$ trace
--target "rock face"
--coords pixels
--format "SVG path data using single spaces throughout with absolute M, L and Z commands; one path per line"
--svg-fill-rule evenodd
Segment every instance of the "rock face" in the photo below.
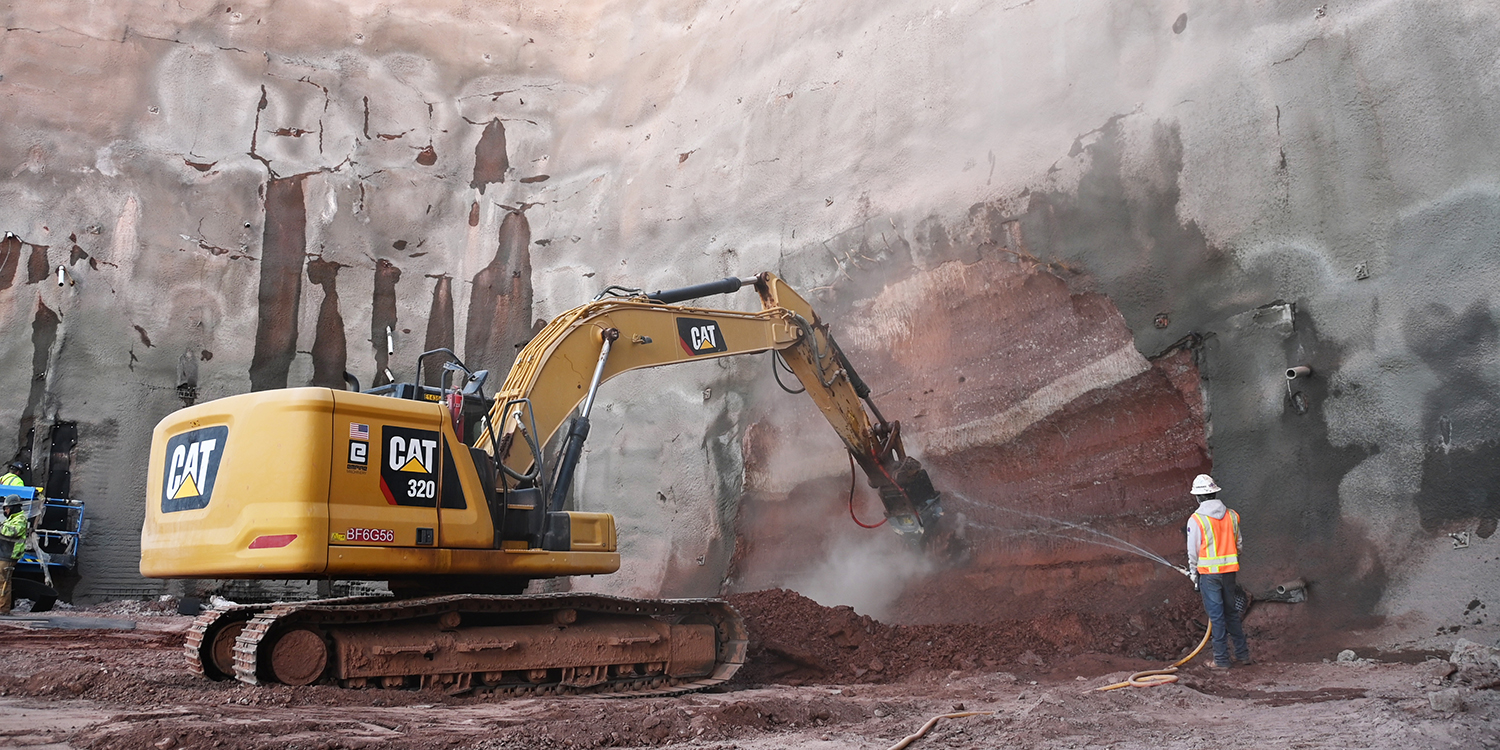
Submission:
M 777 397 L 761 361 L 702 364 L 625 377 L 606 386 L 577 492 L 579 506 L 618 514 L 625 571 L 574 585 L 651 596 L 783 585 L 912 620 L 992 618 L 1034 602 L 1123 611 L 1184 593 L 1176 575 L 1111 537 L 1178 561 L 1187 479 L 1210 469 L 1244 519 L 1247 587 L 1304 577 L 1312 586 L 1291 633 L 1363 626 L 1387 614 L 1415 631 L 1484 624 L 1500 583 L 1483 565 L 1499 560 L 1496 423 L 1499 411 L 1500 154 L 1492 71 L 1500 54 L 1500 10 L 1481 4 L 1208 7 L 1188 13 L 1158 2 L 1063 13 L 1049 5 L 714 3 L 525 3 L 176 2 L 158 6 L 113 0 L 78 13 L 63 4 L 13 4 L 0 31 L 0 351 L 5 357 L 0 455 L 61 455 L 70 493 L 91 503 L 80 596 L 154 595 L 164 584 L 134 574 L 147 450 L 154 422 L 181 405 L 261 388 L 412 379 L 419 350 L 445 344 L 480 366 L 503 370 L 534 326 L 613 284 L 656 289 L 772 269 L 809 293 L 962 517 L 967 556 L 944 568 L 848 521 L 846 458 L 807 404 Z M 1287 382 L 1285 369 L 1302 364 L 1313 375 Z

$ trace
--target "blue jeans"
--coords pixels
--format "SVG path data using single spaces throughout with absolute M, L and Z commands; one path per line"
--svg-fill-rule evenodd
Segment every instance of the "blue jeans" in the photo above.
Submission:
M 1199 574 L 1199 587 L 1204 607 L 1212 625 L 1212 640 L 1215 663 L 1228 665 L 1230 656 L 1228 639 L 1232 638 L 1235 646 L 1235 659 L 1246 662 L 1249 658 L 1249 651 L 1239 614 L 1235 607 L 1236 576 L 1234 572 L 1216 574 Z

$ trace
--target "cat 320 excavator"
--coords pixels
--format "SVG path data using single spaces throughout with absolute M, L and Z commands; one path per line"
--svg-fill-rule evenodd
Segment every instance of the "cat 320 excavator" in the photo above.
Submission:
M 344 580 L 387 581 L 396 597 L 357 597 L 211 608 L 197 618 L 186 641 L 188 668 L 209 678 L 302 685 L 320 682 L 348 687 L 435 687 L 453 692 L 670 694 L 704 688 L 728 680 L 745 660 L 745 624 L 727 603 L 710 599 L 645 600 L 577 593 L 520 595 L 532 579 L 614 573 L 620 566 L 613 516 L 566 509 L 600 384 L 635 369 L 765 351 L 796 376 L 879 493 L 891 528 L 919 544 L 942 516 L 940 498 L 923 467 L 903 449 L 899 423 L 886 421 L 870 399 L 870 393 L 811 306 L 778 277 L 764 273 L 653 293 L 615 287 L 550 322 L 519 353 L 505 383 L 492 400 L 482 395 L 486 372 L 471 372 L 447 349 L 417 359 L 418 383 L 392 383 L 367 391 L 306 387 L 241 394 L 185 408 L 166 417 L 155 428 L 149 464 L 140 571 L 156 578 Z M 755 285 L 763 307 L 757 312 L 701 308 L 680 303 Z M 437 386 L 421 383 L 424 359 L 441 356 L 444 368 Z

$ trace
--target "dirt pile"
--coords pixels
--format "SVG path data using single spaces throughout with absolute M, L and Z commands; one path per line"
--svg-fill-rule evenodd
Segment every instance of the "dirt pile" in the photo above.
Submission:
M 1052 659 L 1086 652 L 1127 655 L 1163 661 L 1196 642 L 1202 632 L 1186 603 L 1142 616 L 1067 613 L 1033 614 L 1033 618 L 944 625 L 889 625 L 859 614 L 849 607 L 825 607 L 792 591 L 775 589 L 727 597 L 746 619 L 750 637 L 749 661 L 737 678 L 743 682 L 764 684 L 887 683 L 920 673 L 1042 667 Z

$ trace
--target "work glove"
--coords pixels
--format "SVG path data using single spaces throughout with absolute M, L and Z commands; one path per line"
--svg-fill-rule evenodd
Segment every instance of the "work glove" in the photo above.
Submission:
M 1195 591 L 1199 591 L 1199 574 L 1195 571 L 1190 571 L 1189 576 Z

